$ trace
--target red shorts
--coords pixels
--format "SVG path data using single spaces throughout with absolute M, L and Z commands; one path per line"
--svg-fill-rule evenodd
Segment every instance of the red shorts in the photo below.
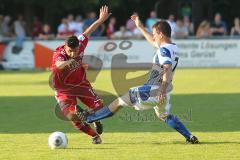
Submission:
M 81 86 L 76 87 L 72 92 L 66 93 L 61 93 L 57 92 L 56 96 L 55 96 L 60 107 L 64 114 L 64 115 L 69 114 L 65 112 L 74 112 L 76 111 L 77 99 L 78 99 L 83 103 L 89 108 L 93 110 L 97 110 L 103 107 L 103 100 L 99 98 L 97 94 L 93 91 L 92 87 L 89 82 L 89 84 L 85 84 Z

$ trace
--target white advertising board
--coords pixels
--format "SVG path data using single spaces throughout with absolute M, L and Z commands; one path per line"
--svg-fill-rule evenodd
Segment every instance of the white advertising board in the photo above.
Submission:
M 240 67 L 240 40 L 236 39 L 222 39 L 216 40 L 212 39 L 204 40 L 198 40 L 196 39 L 192 40 L 173 40 L 178 45 L 180 58 L 179 67 Z M 151 46 L 144 40 L 113 40 L 115 41 L 107 40 L 90 40 L 88 45 L 85 51 L 85 55 L 91 55 L 98 58 L 102 61 L 103 68 L 108 68 L 115 67 L 119 68 L 138 67 L 149 67 L 152 62 L 152 58 L 156 51 L 156 49 Z M 8 61 L 4 63 L 4 67 L 9 68 L 33 68 L 34 66 L 33 41 L 28 41 L 24 43 L 24 47 L 22 51 L 18 54 L 14 54 L 10 51 L 14 43 L 12 42 L 9 43 L 3 57 Z M 63 42 L 65 41 L 56 40 L 52 41 L 36 41 L 45 47 L 49 48 L 53 50 L 58 46 L 65 43 Z

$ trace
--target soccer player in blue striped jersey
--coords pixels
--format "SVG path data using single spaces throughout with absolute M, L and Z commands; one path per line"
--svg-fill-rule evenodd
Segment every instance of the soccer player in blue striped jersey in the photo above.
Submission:
M 138 28 L 143 34 L 147 41 L 157 49 L 157 51 L 153 59 L 153 66 L 150 75 L 149 79 L 144 85 L 136 87 L 130 88 L 128 93 L 127 93 L 113 101 L 110 105 L 103 108 L 93 113 L 86 115 L 82 114 L 86 121 L 90 123 L 96 121 L 112 116 L 119 110 L 121 106 L 133 106 L 137 110 L 141 110 L 153 108 L 158 118 L 164 122 L 169 126 L 174 129 L 186 138 L 186 142 L 194 144 L 199 143 L 197 137 L 191 134 L 181 121 L 175 116 L 170 113 L 170 95 L 173 88 L 172 82 L 179 58 L 178 55 L 178 48 L 176 44 L 172 43 L 171 38 L 171 28 L 167 21 L 162 20 L 153 25 L 153 30 L 152 34 L 148 32 L 144 27 L 140 21 L 138 16 L 134 15 L 130 17 L 135 23 Z

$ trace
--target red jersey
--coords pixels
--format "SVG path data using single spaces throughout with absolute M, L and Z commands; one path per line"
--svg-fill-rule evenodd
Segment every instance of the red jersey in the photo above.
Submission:
M 79 51 L 79 55 L 76 59 L 76 63 L 73 64 L 75 65 L 68 66 L 63 69 L 58 69 L 56 66 L 56 61 L 66 61 L 71 59 L 66 53 L 64 47 L 64 45 L 58 47 L 54 53 L 52 61 L 52 74 L 53 72 L 52 80 L 54 89 L 59 93 L 71 94 L 72 92 L 76 92 L 76 89 L 85 84 L 89 83 L 86 78 L 86 75 L 85 70 L 82 64 L 83 54 L 84 56 L 84 51 L 88 43 L 88 39 L 85 35 L 81 35 L 78 37 L 80 45 Z

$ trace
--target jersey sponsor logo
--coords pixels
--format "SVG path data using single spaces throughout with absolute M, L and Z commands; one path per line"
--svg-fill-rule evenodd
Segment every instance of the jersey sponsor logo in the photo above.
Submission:
M 57 61 L 64 61 L 65 60 L 64 57 L 59 56 L 58 58 L 57 56 Z
M 160 47 L 160 52 L 162 57 L 167 57 L 171 58 L 171 54 L 169 50 L 167 48 L 163 47 L 161 49 Z

